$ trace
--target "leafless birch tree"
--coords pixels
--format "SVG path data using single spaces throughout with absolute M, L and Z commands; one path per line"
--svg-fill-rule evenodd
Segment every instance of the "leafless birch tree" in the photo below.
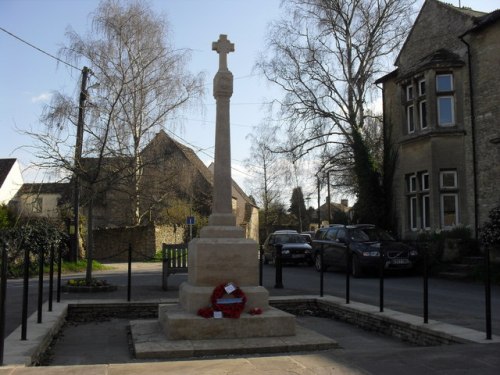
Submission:
M 367 140 L 366 121 L 372 116 L 366 105 L 371 102 L 375 79 L 383 75 L 387 62 L 397 51 L 411 27 L 414 0 L 288 0 L 282 2 L 287 14 L 283 19 L 272 24 L 269 31 L 266 51 L 258 61 L 257 68 L 271 81 L 283 89 L 284 95 L 279 103 L 279 114 L 287 125 L 286 133 L 290 135 L 280 151 L 289 151 L 300 157 L 311 152 L 318 152 L 324 158 L 320 169 L 327 170 L 354 171 L 354 190 L 358 197 L 357 211 L 362 220 L 379 223 L 383 220 L 383 190 L 379 183 L 382 171 L 375 161 Z
M 193 104 L 204 92 L 202 75 L 193 75 L 186 70 L 190 55 L 188 50 L 176 50 L 170 41 L 171 37 L 168 25 L 164 18 L 155 14 L 147 4 L 141 1 L 121 2 L 110 0 L 103 0 L 91 17 L 91 28 L 86 35 L 80 35 L 72 29 L 67 30 L 67 43 L 60 49 L 60 56 L 68 61 L 88 66 L 91 72 L 85 109 L 85 115 L 82 158 L 87 163 L 75 163 L 75 138 L 78 108 L 74 98 L 57 92 L 42 116 L 42 121 L 46 126 L 42 132 L 31 132 L 36 139 L 40 166 L 65 171 L 68 176 L 78 175 L 88 190 L 86 195 L 89 200 L 89 219 L 92 219 L 92 200 L 100 190 L 115 187 L 118 180 L 128 179 L 132 187 L 131 211 L 134 225 L 140 224 L 143 213 L 140 206 L 141 192 L 140 187 L 144 166 L 141 151 L 154 134 L 164 126 L 171 125 L 167 122 L 179 111 Z

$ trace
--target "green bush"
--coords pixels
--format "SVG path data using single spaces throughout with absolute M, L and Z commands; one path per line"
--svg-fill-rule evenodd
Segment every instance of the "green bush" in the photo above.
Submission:
M 6 205 L 0 205 L 0 230 L 3 229 L 8 228 L 12 226 L 14 221 L 13 216 L 11 212 Z
M 28 249 L 30 256 L 30 274 L 35 274 L 38 269 L 38 263 L 39 255 L 43 252 L 45 263 L 48 263 L 51 245 L 57 249 L 59 245 L 64 245 L 67 241 L 67 235 L 58 227 L 57 223 L 45 218 L 41 219 L 35 219 L 31 218 L 24 222 L 20 222 L 14 227 L 0 229 L 0 237 L 3 243 L 6 244 L 8 260 L 9 277 L 18 277 L 22 275 L 24 262 L 24 252 Z
M 500 245 L 500 206 L 492 209 L 489 213 L 489 221 L 484 223 L 480 231 L 480 237 L 484 245 L 489 246 L 496 246 Z

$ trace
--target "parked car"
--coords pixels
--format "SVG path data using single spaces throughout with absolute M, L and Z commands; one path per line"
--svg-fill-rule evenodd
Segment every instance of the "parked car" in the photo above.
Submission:
M 319 271 L 324 270 L 328 267 L 334 267 L 343 269 L 347 267 L 348 254 L 352 256 L 351 265 L 351 272 L 354 277 L 360 277 L 368 269 L 378 269 L 380 265 L 380 251 L 382 250 L 385 256 L 384 269 L 413 269 L 418 259 L 418 252 L 407 245 L 397 241 L 386 231 L 369 224 L 361 224 L 357 225 L 334 225 L 319 229 L 316 233 L 313 242 L 315 268 Z M 321 261 L 320 252 L 323 248 L 323 262 Z
M 307 243 L 306 239 L 296 231 L 283 230 L 281 231 L 276 231 L 268 236 L 263 245 L 264 259 L 264 263 L 275 263 L 278 245 L 282 246 L 281 255 L 282 253 L 282 263 L 306 263 L 310 265 L 313 265 L 312 246 Z
M 314 231 L 307 231 L 305 232 L 301 232 L 300 234 L 306 241 L 308 243 L 312 246 L 312 239 L 315 233 Z

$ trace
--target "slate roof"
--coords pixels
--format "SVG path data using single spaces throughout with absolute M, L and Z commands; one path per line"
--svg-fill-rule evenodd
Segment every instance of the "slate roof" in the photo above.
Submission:
M 16 159 L 14 158 L 11 158 L 7 159 L 0 159 L 0 187 L 2 186 L 4 182 L 12 168 L 12 167 L 16 161 Z

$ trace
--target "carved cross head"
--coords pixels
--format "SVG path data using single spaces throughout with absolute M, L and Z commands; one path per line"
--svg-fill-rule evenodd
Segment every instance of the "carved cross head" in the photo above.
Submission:
M 212 43 L 212 50 L 216 50 L 219 55 L 219 70 L 228 71 L 227 62 L 227 54 L 234 51 L 234 43 L 232 43 L 227 39 L 227 35 L 221 34 L 218 41 Z

